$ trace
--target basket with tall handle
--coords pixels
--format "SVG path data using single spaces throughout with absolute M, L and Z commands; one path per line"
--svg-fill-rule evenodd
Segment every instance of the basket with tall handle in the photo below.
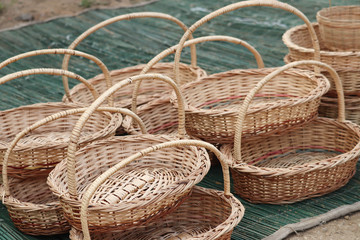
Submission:
M 75 108 L 56 113 L 38 121 L 19 132 L 8 146 L 7 150 L 4 157 L 2 169 L 3 191 L 2 203 L 7 207 L 9 214 L 15 226 L 26 234 L 35 235 L 50 235 L 64 233 L 70 229 L 70 226 L 64 217 L 62 211 L 59 201 L 52 193 L 46 184 L 46 177 L 42 176 L 34 176 L 23 179 L 8 177 L 8 164 L 12 161 L 18 161 L 10 158 L 17 145 L 23 145 L 22 143 L 28 141 L 30 143 L 31 139 L 26 140 L 26 136 L 30 133 L 35 131 L 45 125 L 49 125 L 51 128 L 51 123 L 56 122 L 61 119 L 69 120 L 69 116 L 84 112 L 87 108 Z M 40 148 L 44 153 L 48 149 L 47 162 L 51 162 L 54 155 L 54 146 L 42 144 L 41 148 L 34 141 L 32 146 L 28 144 L 26 152 L 38 152 Z M 135 115 L 127 109 L 120 109 L 109 107 L 105 108 L 100 108 L 97 110 L 101 112 L 106 111 Z M 42 138 L 45 134 L 49 138 L 55 137 L 49 129 L 42 133 Z M 53 126 L 52 130 L 56 133 L 58 129 Z M 144 126 L 140 120 L 139 122 L 140 126 Z M 16 165 L 16 162 L 12 162 L 12 165 Z M 59 147 L 59 150 L 65 151 Z M 95 124 L 92 120 L 91 123 Z
M 309 60 L 290 63 L 266 76 L 249 93 L 239 111 L 234 144 L 224 145 L 221 150 L 232 162 L 231 167 L 235 193 L 247 200 L 256 203 L 283 204 L 323 195 L 339 188 L 346 184 L 355 173 L 357 160 L 360 154 L 360 129 L 358 125 L 344 119 L 344 97 L 340 80 L 335 71 L 329 66 L 320 62 Z M 316 65 L 329 71 L 335 81 L 337 87 L 339 110 L 337 120 L 328 118 L 318 118 L 300 127 L 295 127 L 287 132 L 250 140 L 241 139 L 243 123 L 249 105 L 255 95 L 268 81 L 281 72 L 293 67 L 301 67 L 301 65 Z
M 211 166 L 205 149 L 193 147 L 178 147 L 166 152 L 158 151 L 134 162 L 130 163 L 124 161 L 125 158 L 142 149 L 153 145 L 185 137 L 183 104 L 182 97 L 175 82 L 168 77 L 158 74 L 148 74 L 135 76 L 117 83 L 98 98 L 81 117 L 74 128 L 68 149 L 67 159 L 58 164 L 50 174 L 48 178 L 48 184 L 53 193 L 59 197 L 65 216 L 72 226 L 81 230 L 80 215 L 81 198 L 88 187 L 97 177 L 111 167 L 119 162 L 123 164 L 123 169 L 103 185 L 102 190 L 96 197 L 97 201 L 92 203 L 92 207 L 88 214 L 90 220 L 89 225 L 91 231 L 106 232 L 112 230 L 121 230 L 128 229 L 156 219 L 171 211 L 187 198 L 195 184 L 202 180 Z M 122 87 L 136 81 L 160 80 L 171 84 L 178 96 L 179 112 L 178 136 L 145 134 L 113 137 L 92 144 L 75 152 L 81 130 L 88 117 L 111 95 Z
M 93 196 L 103 183 L 118 171 L 119 164 L 109 169 L 95 180 L 87 190 L 82 199 L 81 213 L 82 229 L 84 233 L 74 228 L 70 231 L 70 238 L 73 240 L 105 239 L 103 240 L 129 239 L 202 239 L 206 240 L 215 239 L 231 239 L 231 235 L 234 227 L 240 222 L 244 214 L 244 208 L 238 199 L 233 196 L 230 192 L 230 178 L 228 164 L 225 157 L 212 145 L 203 141 L 193 140 L 177 140 L 156 145 L 142 150 L 138 153 L 128 157 L 125 161 L 132 159 L 133 161 L 152 152 L 165 148 L 169 148 L 181 146 L 190 146 L 203 147 L 215 153 L 220 160 L 222 166 L 224 178 L 224 192 L 195 186 L 189 198 L 184 202 L 173 212 L 156 221 L 140 226 L 135 229 L 120 232 L 96 233 L 90 233 L 88 229 L 88 221 L 87 210 L 92 208 Z
M 173 22 L 179 26 L 186 32 L 187 28 L 179 19 L 167 14 L 155 12 L 138 12 L 118 16 L 105 20 L 90 28 L 73 41 L 73 42 L 69 47 L 69 49 L 75 49 L 83 40 L 96 31 L 115 22 L 140 18 L 155 18 L 168 20 Z M 206 72 L 197 66 L 196 61 L 196 52 L 195 45 L 191 45 L 191 65 L 184 64 L 180 64 L 181 71 L 181 75 L 177 82 L 180 85 L 187 82 L 193 81 L 201 77 L 206 75 Z M 83 84 L 80 84 L 69 90 L 68 81 L 64 76 L 63 81 L 65 88 L 66 94 L 62 100 L 66 102 L 70 99 L 74 101 L 89 105 L 92 103 L 92 99 L 88 92 Z M 161 93 L 172 90 L 171 88 L 162 82 L 152 82 L 150 83 L 145 83 L 140 90 L 140 94 L 139 103 L 141 104 L 153 99 Z M 142 64 L 141 65 L 133 66 L 111 71 L 112 81 L 116 83 L 129 77 L 140 74 L 145 66 L 146 65 Z M 130 107 L 131 101 L 131 97 L 133 90 L 131 85 L 121 90 L 115 94 L 114 99 L 116 106 L 123 107 Z M 155 73 L 163 74 L 174 79 L 173 72 L 174 63 L 170 62 L 165 62 L 154 65 L 150 72 Z M 109 81 L 104 81 L 104 75 L 100 75 L 88 81 L 93 84 L 100 94 L 104 92 L 113 84 Z M 70 57 L 71 56 L 65 56 L 63 62 L 63 69 L 67 69 Z
M 204 77 L 197 81 L 185 84 L 181 87 L 186 105 L 186 127 L 188 134 L 212 143 L 232 143 L 234 138 L 237 115 L 237 109 L 250 89 L 252 89 L 258 81 L 275 69 L 273 68 L 235 70 L 214 74 Z M 283 73 L 264 87 L 258 94 L 249 111 L 244 122 L 243 137 L 255 137 L 259 135 L 269 135 L 287 130 L 295 125 L 300 125 L 312 120 L 317 114 L 320 98 L 329 89 L 329 84 L 326 78 L 311 71 L 305 71 L 293 69 Z M 276 1 L 255 0 L 253 1 L 243 1 L 226 6 L 211 13 L 194 23 L 183 36 L 181 40 L 175 56 L 175 74 L 178 78 L 180 71 L 177 64 L 180 58 L 182 47 L 189 34 L 208 21 L 220 15 L 242 8 L 253 6 L 265 6 L 282 9 L 293 13 L 304 21 L 308 27 L 318 58 L 319 48 L 316 36 L 311 24 L 304 14 L 288 4 Z

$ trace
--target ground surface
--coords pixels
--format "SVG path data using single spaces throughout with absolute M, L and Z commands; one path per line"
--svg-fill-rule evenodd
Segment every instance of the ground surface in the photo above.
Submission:
M 85 4 L 90 2 L 90 8 L 115 8 L 125 6 L 129 6 L 143 2 L 147 0 L 86 0 L 61 0 L 57 1 L 51 0 L 0 0 L 0 30 L 19 26 L 37 21 L 42 21 L 61 16 L 67 16 L 74 15 L 89 9 L 85 6 L 81 6 L 81 3 Z M 360 239 L 360 212 L 319 226 L 304 232 L 300 232 L 291 236 L 286 239 L 293 240 L 306 240 L 351 240 Z

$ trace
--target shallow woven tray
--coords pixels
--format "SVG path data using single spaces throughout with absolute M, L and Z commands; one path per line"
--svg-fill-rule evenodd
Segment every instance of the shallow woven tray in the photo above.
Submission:
M 121 15 L 108 19 L 92 27 L 79 36 L 69 47 L 69 49 L 74 49 L 87 37 L 98 30 L 113 23 L 125 20 L 129 20 L 139 18 L 156 18 L 169 20 L 175 23 L 185 31 L 187 30 L 186 25 L 176 18 L 167 14 L 154 12 L 140 12 Z M 143 64 L 134 66 L 111 71 L 111 81 L 104 81 L 104 75 L 100 75 L 88 80 L 92 84 L 93 84 L 98 92 L 101 93 L 105 92 L 112 84 L 136 75 L 140 74 L 146 65 Z M 180 80 L 176 83 L 181 84 L 195 80 L 203 76 L 206 76 L 206 72 L 197 66 L 196 61 L 196 52 L 195 45 L 191 45 L 191 66 L 186 64 L 181 64 L 181 75 Z M 148 82 L 143 84 L 139 92 L 140 96 L 139 100 L 139 104 L 145 103 L 157 97 L 161 93 L 171 91 L 170 87 L 162 82 Z M 92 104 L 92 99 L 88 92 L 83 84 L 76 85 L 73 89 L 69 90 L 68 81 L 64 76 L 63 81 L 66 93 L 63 99 L 64 103 L 70 100 L 88 105 Z M 110 101 L 114 101 L 117 107 L 129 107 L 131 103 L 131 97 L 133 90 L 133 86 L 129 86 L 118 91 Z M 166 75 L 174 79 L 174 63 L 170 62 L 166 63 L 159 63 L 153 66 L 149 73 L 157 73 Z M 65 56 L 63 63 L 63 69 L 67 69 L 70 57 L 71 56 Z
M 123 159 L 149 146 L 178 139 L 174 136 L 145 134 L 120 137 L 115 137 L 94 143 L 78 151 L 75 156 L 76 143 L 82 126 L 85 122 L 87 117 L 114 92 L 124 86 L 133 82 L 145 80 L 162 80 L 169 83 L 175 88 L 180 100 L 178 105 L 183 106 L 181 95 L 175 84 L 170 78 L 157 74 L 147 74 L 133 77 L 116 84 L 97 99 L 82 116 L 74 128 L 72 141 L 69 146 L 67 161 L 60 162 L 49 175 L 48 184 L 55 195 L 59 197 L 67 220 L 76 228 L 81 229 L 79 210 L 81 204 L 79 200 L 86 189 L 99 175 L 114 165 L 120 162 L 122 170 L 107 182 L 91 204 L 92 208 L 89 214 L 90 231 L 106 232 L 110 230 L 120 230 L 129 229 L 160 217 L 170 211 L 186 198 L 190 194 L 192 187 L 202 179 L 209 169 L 210 163 L 205 149 L 194 147 L 175 147 L 168 151 L 159 151 L 132 163 Z M 183 138 L 185 133 L 184 124 L 184 112 L 179 110 L 179 137 Z
M 339 96 L 339 107 L 338 120 L 326 118 L 319 118 L 307 124 L 284 133 L 241 142 L 242 125 L 248 104 L 262 85 L 255 88 L 250 92 L 240 110 L 234 144 L 223 145 L 222 150 L 232 162 L 231 167 L 235 193 L 251 202 L 258 203 L 283 204 L 323 195 L 344 186 L 355 173 L 357 160 L 360 154 L 360 127 L 344 119 L 344 98 L 342 92 L 341 85 L 337 85 Z M 337 83 L 341 82 L 333 69 L 318 61 L 318 65 L 328 69 Z M 289 65 L 282 68 L 286 69 Z

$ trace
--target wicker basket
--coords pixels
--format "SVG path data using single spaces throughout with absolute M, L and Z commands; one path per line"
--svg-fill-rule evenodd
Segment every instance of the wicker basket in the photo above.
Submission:
M 107 240 L 122 239 L 204 239 L 231 239 L 231 234 L 233 229 L 240 221 L 244 214 L 244 208 L 239 201 L 229 192 L 230 186 L 230 182 L 228 168 L 227 164 L 224 160 L 224 156 L 213 146 L 205 142 L 193 140 L 181 140 L 166 143 L 143 150 L 142 153 L 149 153 L 159 149 L 172 147 L 173 146 L 190 145 L 207 148 L 215 153 L 221 160 L 224 173 L 224 184 L 225 192 L 218 191 L 199 187 L 194 188 L 189 198 L 178 208 L 175 211 L 156 221 L 139 227 L 133 230 L 127 230 L 117 233 L 105 233 L 98 234 L 94 233 L 90 234 L 92 239 L 103 239 Z M 89 201 L 101 184 L 115 172 L 111 169 L 98 178 L 96 182 L 87 191 L 83 198 L 81 210 L 83 235 L 80 231 L 73 229 L 70 235 L 71 240 L 90 239 L 90 236 L 87 225 L 88 220 L 87 215 Z
M 339 100 L 339 111 L 338 120 L 326 118 L 319 118 L 301 127 L 295 128 L 285 133 L 241 142 L 241 134 L 247 106 L 255 94 L 275 73 L 264 78 L 260 84 L 250 92 L 240 110 L 234 145 L 223 145 L 222 150 L 232 161 L 231 167 L 235 193 L 247 200 L 256 203 L 284 204 L 318 196 L 331 192 L 345 185 L 354 174 L 356 170 L 356 165 L 360 151 L 360 127 L 344 119 L 344 98 L 341 87 L 340 81 L 335 71 L 323 63 L 312 61 L 313 63 L 328 69 L 338 86 Z M 291 67 L 299 66 L 300 62 L 285 65 L 280 71 Z
M 147 74 L 133 77 L 118 83 L 108 90 L 94 102 L 79 120 L 73 131 L 73 135 L 68 149 L 68 158 L 56 166 L 49 176 L 48 183 L 53 193 L 59 197 L 66 217 L 75 228 L 81 229 L 80 218 L 79 214 L 81 202 L 79 201 L 91 182 L 107 169 L 120 162 L 123 169 L 102 187 L 103 193 L 96 194 L 98 200 L 94 201 L 89 215 L 91 231 L 106 232 L 112 230 L 120 230 L 129 229 L 160 217 L 170 211 L 187 198 L 191 191 L 192 187 L 202 179 L 209 169 L 210 163 L 206 152 L 203 148 L 189 147 L 180 147 L 174 148 L 170 151 L 161 151 L 132 163 L 122 160 L 136 152 L 140 151 L 146 147 L 176 139 L 175 137 L 166 135 L 152 135 L 148 134 L 109 138 L 87 146 L 75 154 L 76 145 L 81 129 L 87 118 L 109 96 L 122 87 L 133 82 L 145 80 L 161 80 L 167 82 L 173 86 L 178 95 L 180 108 L 179 113 L 179 138 L 183 138 L 185 133 L 182 97 L 176 85 L 170 78 L 157 74 Z
M 235 70 L 211 75 L 194 82 L 186 84 L 181 88 L 186 102 L 186 127 L 188 134 L 212 143 L 232 143 L 234 137 L 238 106 L 251 88 L 255 86 L 256 82 L 275 69 L 251 69 L 249 70 Z M 260 92 L 248 113 L 244 129 L 243 137 L 253 137 L 260 134 L 271 134 L 285 130 L 299 124 L 303 124 L 313 119 L 317 114 L 320 97 L 329 89 L 329 84 L 325 77 L 315 75 L 309 71 L 290 70 L 273 80 Z M 182 47 L 186 39 L 201 25 L 218 16 L 240 8 L 252 6 L 267 6 L 282 9 L 293 13 L 302 19 L 308 27 L 311 35 L 314 48 L 320 51 L 314 29 L 308 19 L 297 9 L 287 4 L 276 1 L 267 1 L 255 0 L 235 3 L 214 11 L 193 24 L 183 36 L 179 44 L 175 58 L 175 63 L 179 62 Z M 176 77 L 178 77 L 179 70 L 175 64 Z
M 72 115 L 59 120 L 34 131 L 23 139 L 10 157 L 9 168 L 9 175 L 21 178 L 27 178 L 32 176 L 47 175 L 56 164 L 64 159 L 71 131 L 78 118 L 81 115 Z M 0 112 L 2 135 L 0 139 L 0 154 L 1 158 L 8 147 L 10 142 L 15 136 L 20 131 L 37 121 L 45 117 L 58 112 L 79 107 L 79 105 L 59 102 L 55 103 L 40 103 L 16 108 Z M 83 146 L 93 141 L 108 137 L 114 135 L 115 131 L 121 124 L 122 120 L 122 116 L 99 112 L 92 116 L 88 124 L 84 129 L 79 145 Z M 13 79 L 29 75 L 36 74 L 65 75 L 72 78 L 81 80 L 86 82 L 86 80 L 75 74 L 64 70 L 52 69 L 31 69 L 7 75 L 0 79 L 0 84 L 4 83 Z
M 316 18 L 319 24 L 320 34 L 326 46 L 330 49 L 336 51 L 360 51 L 360 6 L 356 6 L 336 6 L 323 9 L 317 12 Z
M 111 18 L 100 23 L 92 27 L 79 36 L 69 47 L 69 49 L 74 49 L 82 41 L 92 33 L 106 26 L 119 21 L 140 18 L 158 18 L 172 21 L 186 31 L 187 27 L 178 19 L 167 14 L 154 12 L 138 12 L 134 13 L 126 14 Z M 196 52 L 195 45 L 191 45 L 191 55 L 192 61 L 191 66 L 186 64 L 181 64 L 181 77 L 177 83 L 181 84 L 195 80 L 203 76 L 206 76 L 206 72 L 197 66 L 196 61 Z M 171 88 L 162 82 L 150 83 L 145 83 L 140 90 L 139 104 L 145 103 L 159 96 L 160 93 L 171 90 Z M 92 103 L 92 99 L 88 92 L 83 84 L 77 85 L 70 92 L 67 79 L 65 76 L 63 80 L 66 92 L 66 96 L 62 100 L 66 102 L 71 99 L 75 102 L 83 103 L 89 105 Z M 115 83 L 133 76 L 140 74 L 142 70 L 146 65 L 142 64 L 140 65 L 134 66 L 111 71 L 111 80 Z M 134 88 L 130 86 L 119 90 L 114 97 L 114 101 L 118 107 L 130 107 L 131 101 L 131 96 Z M 173 72 L 174 64 L 170 62 L 168 63 L 159 63 L 152 67 L 152 69 L 148 72 L 163 74 L 174 79 L 174 74 Z M 105 92 L 112 84 L 110 81 L 104 81 L 104 75 L 100 75 L 87 81 L 93 84 L 99 93 Z M 70 57 L 71 56 L 65 56 L 63 63 L 63 69 L 67 69 Z

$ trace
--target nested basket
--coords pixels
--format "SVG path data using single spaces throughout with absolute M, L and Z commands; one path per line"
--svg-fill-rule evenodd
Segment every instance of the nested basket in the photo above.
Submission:
M 237 117 L 237 109 L 250 89 L 252 89 L 258 81 L 275 69 L 265 68 L 263 69 L 233 70 L 204 77 L 197 81 L 185 84 L 181 88 L 186 104 L 185 108 L 186 114 L 186 129 L 188 134 L 212 143 L 229 143 L 233 142 L 235 131 L 235 125 Z M 293 69 L 283 73 L 275 78 L 258 93 L 249 110 L 244 123 L 243 136 L 247 138 L 259 135 L 267 135 L 284 131 L 296 125 L 303 124 L 313 119 L 317 114 L 320 98 L 329 89 L 329 83 L 323 75 L 317 75 L 310 71 L 304 71 Z M 309 20 L 297 9 L 287 4 L 276 1 L 266 1 L 256 0 L 254 1 L 244 1 L 226 6 L 207 15 L 192 25 L 181 39 L 175 57 L 175 63 L 178 63 L 181 53 L 181 48 L 188 36 L 204 23 L 222 14 L 241 8 L 252 6 L 268 6 L 285 10 L 293 13 L 302 19 L 309 28 L 314 48 L 319 50 L 315 33 Z M 176 76 L 181 71 L 176 67 Z
M 167 14 L 154 12 L 139 12 L 135 13 L 126 14 L 111 18 L 100 23 L 92 27 L 79 36 L 69 47 L 69 49 L 75 49 L 81 41 L 82 41 L 91 34 L 96 31 L 113 23 L 125 20 L 129 20 L 139 18 L 156 18 L 169 20 L 175 23 L 185 31 L 187 30 L 186 25 L 176 18 Z M 87 81 L 93 84 L 99 93 L 105 92 L 112 84 L 136 75 L 140 74 L 145 66 L 145 64 L 134 66 L 111 71 L 111 81 L 104 81 L 104 75 L 99 75 Z M 184 64 L 180 64 L 181 75 L 177 83 L 180 85 L 187 82 L 193 81 L 201 77 L 206 75 L 206 72 L 197 66 L 196 61 L 196 52 L 195 45 L 191 45 L 191 65 Z M 162 82 L 150 82 L 143 84 L 139 92 L 139 104 L 145 103 L 159 96 L 161 93 L 171 91 L 170 87 Z M 70 99 L 77 102 L 89 105 L 92 103 L 92 99 L 88 92 L 83 84 L 80 84 L 69 90 L 68 81 L 64 76 L 63 81 L 65 88 L 66 94 L 62 100 L 66 102 Z M 132 85 L 118 91 L 113 98 L 117 107 L 130 107 L 131 103 L 131 98 L 133 91 Z M 162 62 L 153 66 L 149 73 L 157 73 L 166 75 L 174 79 L 174 71 L 173 73 L 174 63 L 170 62 Z M 67 69 L 70 57 L 71 56 L 65 56 L 63 63 L 63 69 Z
M 16 161 L 25 161 L 22 159 L 11 159 L 12 153 L 17 145 L 24 145 L 24 141 L 28 143 L 26 149 L 21 151 L 17 150 L 17 152 L 30 155 L 32 152 L 34 156 L 28 156 L 28 158 L 33 158 L 37 156 L 36 152 L 40 149 L 44 152 L 48 152 L 46 156 L 49 159 L 44 159 L 44 156 L 41 156 L 44 161 L 51 162 L 54 157 L 58 160 L 59 156 L 54 151 L 54 143 L 50 142 L 46 145 L 41 146 L 32 139 L 24 137 L 31 132 L 35 132 L 40 127 L 46 124 L 50 127 L 47 132 L 42 132 L 42 135 L 37 137 L 41 140 L 44 136 L 50 139 L 54 142 L 63 140 L 57 132 L 61 126 L 54 126 L 48 125 L 56 120 L 61 119 L 69 120 L 69 116 L 84 112 L 86 108 L 75 108 L 56 113 L 36 122 L 19 132 L 14 139 L 9 144 L 4 156 L 2 171 L 3 191 L 3 197 L 2 202 L 7 208 L 10 216 L 15 226 L 23 232 L 32 235 L 50 235 L 64 233 L 70 229 L 70 226 L 64 217 L 59 201 L 52 193 L 47 185 L 45 176 L 34 176 L 23 179 L 8 177 L 8 173 L 11 173 L 13 168 L 8 169 L 9 161 L 13 161 L 11 165 L 16 165 Z M 125 112 L 130 112 L 127 110 L 108 108 L 99 108 L 98 111 Z M 66 136 L 66 131 L 62 133 Z M 61 151 L 65 150 L 58 147 Z M 34 170 L 41 171 L 35 168 Z
M 229 171 L 228 166 L 223 155 L 213 146 L 205 142 L 193 140 L 179 140 L 165 143 L 142 150 L 142 155 L 161 149 L 176 146 L 186 146 L 190 145 L 204 147 L 213 152 L 218 156 L 221 161 L 224 175 L 224 192 L 195 186 L 189 198 L 184 202 L 173 212 L 156 221 L 142 225 L 135 229 L 120 232 L 96 233 L 89 233 L 87 222 L 92 220 L 87 217 L 88 207 L 90 211 L 92 207 L 93 196 L 101 188 L 101 184 L 109 179 L 112 175 L 116 173 L 117 168 L 115 167 L 106 171 L 103 175 L 97 178 L 87 190 L 82 199 L 81 216 L 83 233 L 73 228 L 70 233 L 71 240 L 96 239 L 112 240 L 123 239 L 147 239 L 204 239 L 208 240 L 215 239 L 230 240 L 233 229 L 241 220 L 244 214 L 244 208 L 237 198 L 236 198 L 229 192 L 230 186 Z M 128 158 L 134 159 L 140 157 L 139 153 Z
M 317 12 L 316 18 L 319 24 L 320 34 L 324 40 L 325 46 L 334 51 L 360 51 L 360 6 L 356 5 L 351 6 L 335 6 L 323 9 Z
M 249 93 L 240 109 L 234 144 L 224 145 L 221 150 L 232 162 L 231 167 L 235 193 L 245 199 L 254 203 L 285 204 L 323 195 L 344 186 L 355 173 L 360 150 L 360 129 L 358 125 L 344 119 L 344 97 L 340 81 L 335 71 L 327 65 L 316 61 L 301 61 L 289 64 L 268 75 Z M 247 107 L 258 90 L 280 71 L 293 67 L 297 67 L 307 62 L 310 62 L 329 70 L 337 85 L 339 101 L 339 111 L 337 120 L 328 118 L 318 118 L 303 126 L 294 128 L 284 133 L 250 140 L 241 140 L 241 134 Z
M 112 230 L 123 230 L 155 220 L 175 208 L 188 197 L 194 185 L 202 179 L 209 169 L 210 163 L 205 149 L 194 147 L 176 147 L 169 151 L 159 151 L 132 162 L 123 159 L 137 152 L 141 155 L 141 150 L 145 148 L 156 144 L 178 139 L 177 137 L 166 135 L 155 135 L 145 134 L 111 138 L 91 144 L 75 153 L 77 142 L 83 125 L 94 110 L 102 104 L 105 99 L 122 87 L 133 82 L 145 80 L 162 80 L 172 85 L 178 95 L 179 103 L 179 138 L 185 137 L 183 104 L 181 95 L 175 83 L 168 77 L 158 74 L 149 74 L 136 76 L 119 82 L 100 96 L 81 117 L 74 128 L 69 146 L 67 159 L 58 164 L 48 177 L 48 184 L 55 195 L 59 197 L 65 216 L 72 226 L 80 230 L 81 226 L 80 219 L 80 209 L 82 196 L 92 182 L 100 175 L 108 169 L 118 163 L 121 165 L 122 169 L 102 186 L 101 190 L 96 195 L 89 213 L 89 220 L 90 231 L 105 232 Z
M 81 114 L 76 115 L 70 115 L 66 118 L 60 119 L 34 131 L 30 134 L 23 138 L 10 156 L 8 170 L 9 175 L 20 178 L 25 178 L 42 175 L 47 175 L 66 155 L 68 143 L 72 128 Z M 79 107 L 79 105 L 59 102 L 41 103 L 19 107 L 0 112 L 2 134 L 0 138 L 0 156 L 2 158 L 11 141 L 18 132 L 41 119 L 58 112 Z M 122 116 L 117 114 L 112 115 L 106 112 L 98 112 L 90 118 L 88 125 L 84 127 L 78 146 L 83 146 L 93 141 L 108 137 L 114 135 L 115 131 L 121 124 L 122 120 Z M 31 69 L 7 75 L 0 79 L 1 84 L 16 78 L 36 74 L 65 75 L 72 78 L 87 81 L 78 75 L 64 70 L 54 69 Z

